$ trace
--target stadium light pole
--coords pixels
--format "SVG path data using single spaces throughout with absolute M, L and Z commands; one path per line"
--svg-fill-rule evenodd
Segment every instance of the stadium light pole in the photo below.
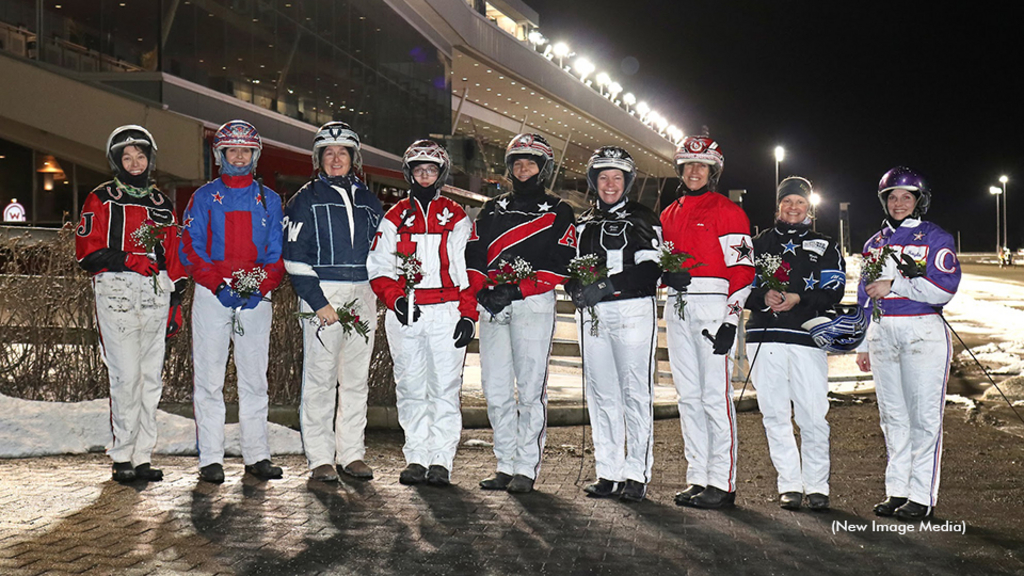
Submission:
M 1005 175 L 1001 175 L 999 180 L 1002 185 L 1003 199 L 1003 229 L 1004 247 L 1009 248 L 1007 220 L 1007 187 L 1008 177 Z
M 1000 232 L 999 197 L 1004 192 L 999 187 L 991 186 L 988 191 L 996 197 L 996 254 L 1001 263 L 1000 255 L 1001 247 Z
M 821 203 L 822 199 L 820 194 L 815 191 L 810 194 L 809 199 L 812 209 L 812 230 L 816 231 L 816 213 L 818 205 Z
M 774 150 L 775 160 L 775 189 L 778 190 L 779 180 L 779 167 L 784 158 L 785 152 L 784 148 L 781 146 L 777 146 Z

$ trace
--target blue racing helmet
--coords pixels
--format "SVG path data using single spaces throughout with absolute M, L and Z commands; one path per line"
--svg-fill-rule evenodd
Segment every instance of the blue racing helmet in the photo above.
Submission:
M 849 306 L 837 305 L 822 315 L 811 319 L 802 324 L 802 328 L 809 331 L 813 340 L 818 347 L 828 352 L 839 353 L 852 352 L 862 343 L 865 337 L 868 321 L 863 309 L 857 306 Z

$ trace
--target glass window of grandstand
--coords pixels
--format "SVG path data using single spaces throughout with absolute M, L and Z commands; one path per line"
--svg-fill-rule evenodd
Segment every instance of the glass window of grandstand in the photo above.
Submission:
M 159 3 L 152 0 L 0 0 L 0 49 L 25 57 L 81 72 L 113 72 L 152 71 L 158 69 Z
M 28 148 L 0 138 L 0 204 L 4 208 L 13 203 L 23 206 L 24 222 L 11 219 L 5 220 L 4 225 L 25 224 L 35 226 L 59 226 L 67 222 L 74 222 L 88 193 L 99 184 L 110 179 L 109 175 L 94 171 L 56 155 Z
M 383 1 L 317 0 L 183 0 L 163 3 L 167 10 L 162 21 L 167 37 L 162 57 L 163 71 L 316 126 L 333 119 L 350 123 L 362 137 L 365 143 L 399 155 L 411 141 L 428 133 L 445 133 L 450 129 L 451 103 L 448 59 Z

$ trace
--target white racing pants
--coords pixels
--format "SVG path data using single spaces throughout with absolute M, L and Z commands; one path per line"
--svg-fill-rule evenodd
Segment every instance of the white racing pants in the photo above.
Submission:
M 134 466 L 149 462 L 157 440 L 156 410 L 162 393 L 162 371 L 164 360 L 166 323 L 168 315 L 170 293 L 161 290 L 159 294 L 154 292 L 152 278 L 132 272 L 104 272 L 93 277 L 93 284 L 96 301 L 96 314 L 103 360 L 107 367 L 110 381 L 110 400 L 112 440 L 108 453 L 114 462 L 130 462 Z
M 675 310 L 675 295 L 670 295 L 664 308 L 669 354 L 674 383 L 679 397 L 678 404 L 687 466 L 687 483 L 715 487 L 732 493 L 736 488 L 737 430 L 730 377 L 732 370 L 731 349 L 726 355 L 713 355 L 713 344 L 701 332 L 706 329 L 713 338 L 726 316 L 726 297 L 722 295 L 683 295 L 687 302 L 684 319 L 680 319 Z
M 368 378 L 377 323 L 376 300 L 369 283 L 321 282 L 321 287 L 331 306 L 338 308 L 354 300 L 357 314 L 371 328 L 366 340 L 353 330 L 347 336 L 338 322 L 319 331 L 317 320 L 302 320 L 303 344 L 303 371 L 300 410 L 300 423 L 304 450 L 311 470 L 324 464 L 345 466 L 365 456 L 365 431 L 367 419 Z M 307 303 L 300 300 L 300 311 L 314 312 Z
M 586 383 L 586 393 L 595 450 L 596 472 L 599 478 L 620 482 L 632 480 L 646 484 L 650 482 L 653 459 L 653 376 L 657 343 L 657 315 L 654 297 L 597 303 L 595 307 L 598 320 L 598 336 L 591 336 L 591 318 L 588 309 L 577 311 L 577 323 Z
M 753 362 L 751 380 L 756 390 L 759 408 L 762 413 L 771 459 L 778 474 L 777 485 L 779 493 L 796 492 L 807 494 L 829 494 L 829 474 L 830 470 L 829 441 L 830 428 L 826 418 L 829 409 L 828 394 L 828 365 L 826 352 L 818 348 L 793 344 L 765 342 L 746 344 L 747 358 Z M 801 442 L 798 451 L 792 423 L 794 418 L 800 430 Z
M 453 334 L 460 317 L 457 301 L 421 306 L 422 316 L 410 326 L 403 326 L 391 309 L 387 313 L 385 324 L 389 346 L 394 363 L 399 422 L 405 434 L 404 454 L 407 464 L 419 464 L 425 467 L 441 465 L 451 472 L 462 429 L 461 402 L 460 397 L 466 348 L 456 348 Z
M 498 472 L 523 475 L 535 480 L 539 472 L 546 434 L 547 402 L 547 374 L 555 322 L 555 295 L 553 290 L 510 303 L 510 323 L 503 325 L 492 319 L 490 313 L 480 307 L 480 354 L 482 387 L 488 406 L 488 417 L 493 430 L 494 448 Z
M 224 379 L 230 344 L 234 341 L 234 360 L 238 382 L 239 416 L 242 455 L 246 466 L 270 458 L 267 424 L 268 406 L 268 384 L 267 377 L 269 342 L 272 319 L 272 306 L 269 295 L 254 309 L 246 310 L 225 308 L 208 288 L 196 284 L 192 312 L 194 372 L 193 406 L 196 420 L 200 468 L 213 463 L 223 463 L 224 447 L 225 406 L 223 396 Z M 233 329 L 233 317 L 241 327 L 243 334 L 237 334 Z
M 886 495 L 892 497 L 906 497 L 915 502 L 928 506 L 935 506 L 939 486 L 942 449 L 942 422 L 952 349 L 950 335 L 939 315 L 901 317 L 887 316 L 869 326 L 867 337 L 872 372 L 875 382 L 882 430 L 885 438 L 888 460 L 886 471 Z

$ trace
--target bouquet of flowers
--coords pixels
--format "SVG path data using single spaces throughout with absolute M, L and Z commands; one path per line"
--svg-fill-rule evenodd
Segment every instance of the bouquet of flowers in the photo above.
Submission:
M 267 277 L 267 272 L 261 267 L 257 266 L 250 270 L 237 270 L 232 273 L 232 278 L 228 286 L 228 288 L 237 293 L 243 300 L 247 300 L 253 295 L 259 292 L 259 289 L 262 283 Z M 239 335 L 244 335 L 244 330 L 237 316 L 237 309 L 232 318 L 232 327 L 234 332 Z
M 166 230 L 174 225 L 170 224 L 159 224 L 151 219 L 146 219 L 143 224 L 132 233 L 131 237 L 136 243 L 144 248 L 151 259 L 155 259 L 155 248 L 161 244 L 165 237 Z M 154 293 L 159 294 L 159 270 L 151 275 L 154 289 Z
M 769 289 L 784 293 L 788 290 L 789 286 L 791 267 L 789 263 L 783 261 L 781 256 L 769 254 L 762 254 L 756 258 L 755 263 L 757 271 L 759 283 Z
M 602 265 L 597 254 L 588 254 L 573 258 L 569 263 L 568 268 L 570 277 L 580 282 L 581 286 L 586 286 L 607 277 L 609 270 L 606 266 Z M 588 306 L 587 311 L 591 318 L 590 335 L 596 337 L 598 334 L 598 326 L 599 322 L 595 306 Z
M 407 315 L 411 323 L 414 318 L 414 289 L 423 279 L 423 269 L 421 260 L 416 257 L 414 252 L 408 254 L 396 251 L 394 254 L 400 259 L 399 270 L 405 282 L 405 292 L 408 306 Z
M 659 266 L 663 272 L 675 272 L 688 271 L 704 265 L 703 263 L 698 263 L 688 267 L 683 265 L 684 262 L 693 258 L 691 255 L 676 249 L 672 242 L 663 242 L 659 249 Z M 685 311 L 686 301 L 682 298 L 680 290 L 676 292 L 675 299 L 675 309 L 677 314 L 680 319 L 685 319 Z
M 877 248 L 870 248 L 864 258 L 861 270 L 861 276 L 865 285 L 871 284 L 880 278 L 887 258 L 891 257 L 895 257 L 895 252 L 889 245 Z M 872 318 L 874 322 L 880 320 L 884 313 L 877 299 L 872 299 Z
M 356 308 L 356 300 L 351 300 L 340 307 L 334 308 L 339 318 L 338 323 L 342 327 L 343 332 L 346 336 L 352 333 L 353 331 L 363 337 L 364 341 L 368 342 L 369 326 L 368 322 L 361 320 Z M 297 312 L 296 315 L 300 320 L 309 320 L 318 325 L 317 335 L 318 341 L 320 338 L 320 333 L 326 326 L 319 322 L 316 312 Z
M 509 284 L 518 284 L 524 280 L 536 280 L 536 275 L 530 263 L 525 260 L 520 256 L 516 256 L 511 262 L 504 260 L 499 263 L 496 273 L 490 281 L 492 285 Z
M 489 278 L 488 285 L 495 286 L 505 284 L 512 284 L 517 285 L 526 280 L 531 280 L 536 281 L 536 274 L 531 264 L 520 256 L 516 256 L 512 260 L 504 259 L 498 262 L 497 267 L 493 276 Z M 511 311 L 509 306 L 496 315 L 492 315 L 492 319 L 501 325 L 507 325 L 511 320 Z

